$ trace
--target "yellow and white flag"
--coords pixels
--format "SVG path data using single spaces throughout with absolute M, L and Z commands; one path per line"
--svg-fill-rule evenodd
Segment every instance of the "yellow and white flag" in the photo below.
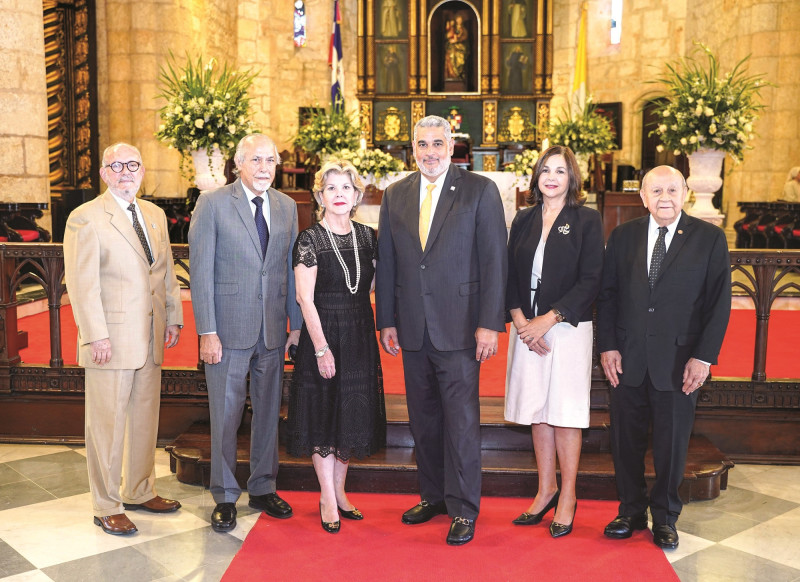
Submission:
M 576 56 L 572 87 L 570 98 L 570 106 L 573 114 L 580 113 L 585 107 L 587 91 L 587 2 L 583 1 L 581 5 L 580 10 L 580 15 L 578 23 Z

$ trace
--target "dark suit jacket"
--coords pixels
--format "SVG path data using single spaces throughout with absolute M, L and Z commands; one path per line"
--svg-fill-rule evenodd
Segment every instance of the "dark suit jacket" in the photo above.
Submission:
M 598 293 L 601 281 L 603 265 L 603 231 L 601 218 L 596 210 L 585 207 L 572 208 L 565 206 L 559 214 L 552 226 L 546 242 L 538 301 L 540 315 L 556 307 L 564 316 L 566 321 L 576 327 L 580 321 L 592 321 L 592 304 Z M 534 318 L 531 300 L 531 277 L 533 261 L 542 233 L 542 204 L 519 211 L 512 224 L 508 246 L 508 260 L 509 266 L 506 296 L 506 310 L 521 308 L 527 320 Z
M 450 351 L 474 348 L 476 344 L 474 334 L 478 326 L 504 332 L 504 298 L 507 273 L 506 230 L 503 208 L 498 189 L 493 181 L 450 164 L 433 218 L 424 253 L 419 238 L 419 193 L 421 174 L 417 172 L 389 186 L 383 197 L 379 220 L 376 286 L 376 315 L 378 329 L 397 327 L 401 349 L 421 350 L 426 325 L 432 343 L 437 350 Z
M 714 364 L 717 360 L 729 319 L 731 303 L 731 280 L 728 247 L 723 231 L 715 226 L 682 213 L 653 290 L 649 289 L 646 263 L 648 216 L 623 223 L 612 232 L 607 245 L 602 287 L 598 298 L 597 345 L 600 352 L 617 350 L 621 353 L 623 374 L 619 381 L 629 386 L 640 386 L 647 372 L 656 390 L 680 390 L 685 363 L 692 357 Z

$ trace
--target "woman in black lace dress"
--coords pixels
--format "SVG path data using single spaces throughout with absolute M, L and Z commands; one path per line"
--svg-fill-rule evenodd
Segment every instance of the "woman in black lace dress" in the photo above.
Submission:
M 288 452 L 296 456 L 311 456 L 321 490 L 320 511 L 322 528 L 331 533 L 339 532 L 340 517 L 359 520 L 364 517 L 349 501 L 345 492 L 345 482 L 349 458 L 369 456 L 385 445 L 386 419 L 379 354 L 370 297 L 376 256 L 376 232 L 371 228 L 350 219 L 363 195 L 363 185 L 353 165 L 345 160 L 325 163 L 315 177 L 314 194 L 320 206 L 321 221 L 298 235 L 294 250 L 293 259 L 298 299 L 304 319 L 297 351 L 288 412 L 289 435 Z

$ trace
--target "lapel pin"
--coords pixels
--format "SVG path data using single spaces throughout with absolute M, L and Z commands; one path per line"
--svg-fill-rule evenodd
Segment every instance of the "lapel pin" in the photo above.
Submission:
M 451 186 L 450 189 L 452 191 L 456 190 L 455 189 L 455 186 Z
M 679 234 L 683 234 L 683 230 L 680 230 L 680 229 L 676 232 Z
M 566 224 L 558 227 L 558 232 L 562 233 L 560 234 L 568 235 L 570 231 L 570 226 L 568 223 Z

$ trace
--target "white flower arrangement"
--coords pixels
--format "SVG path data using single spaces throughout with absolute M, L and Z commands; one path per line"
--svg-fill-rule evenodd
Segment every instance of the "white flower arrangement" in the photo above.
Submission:
M 750 56 L 739 61 L 730 72 L 720 77 L 718 60 L 708 48 L 701 43 L 700 47 L 707 57 L 707 66 L 703 67 L 694 57 L 688 57 L 666 65 L 668 74 L 652 82 L 666 85 L 667 100 L 654 110 L 660 121 L 650 135 L 657 135 L 662 143 L 657 147 L 658 151 L 671 150 L 677 155 L 693 153 L 701 148 L 725 151 L 737 162 L 741 161 L 745 150 L 753 148 L 747 144 L 755 136 L 753 126 L 764 106 L 760 100 L 760 89 L 769 84 L 763 81 L 763 75 L 747 75 L 745 66 Z
M 404 168 L 403 162 L 390 154 L 378 149 L 361 149 L 357 150 L 347 149 L 343 149 L 334 153 L 331 157 L 350 161 L 358 171 L 361 176 L 372 175 L 378 179 L 388 174 L 402 171 Z
M 538 151 L 534 149 L 528 149 L 515 156 L 512 162 L 506 163 L 503 171 L 512 172 L 518 177 L 533 175 L 533 169 L 540 155 Z

